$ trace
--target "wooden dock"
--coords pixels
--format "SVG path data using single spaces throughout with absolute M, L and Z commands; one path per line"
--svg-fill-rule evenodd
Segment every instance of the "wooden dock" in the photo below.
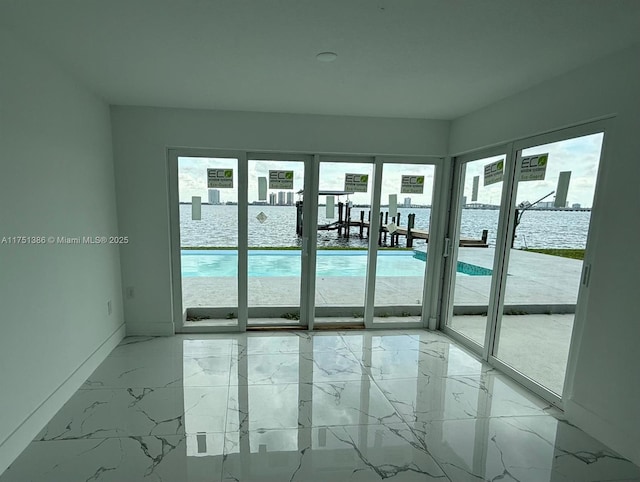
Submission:
M 392 237 L 391 242 L 392 247 L 397 246 L 400 237 L 405 237 L 407 240 L 407 247 L 413 247 L 412 239 L 419 239 L 424 240 L 427 244 L 429 241 L 429 234 L 427 231 L 416 229 L 410 229 L 407 227 L 397 227 L 390 237 Z M 481 239 L 461 238 L 459 244 L 460 247 L 488 247 L 487 239 L 488 237 L 488 230 L 483 230 Z M 380 229 L 380 233 L 386 240 L 386 235 L 388 234 L 388 230 L 386 226 L 382 225 Z M 350 221 L 350 227 L 361 227 L 361 221 Z M 369 231 L 369 222 L 364 221 L 362 224 L 367 231 L 368 234 Z M 378 241 L 380 246 L 381 246 L 387 243 Z
M 380 212 L 380 226 L 378 234 L 378 246 L 385 246 L 398 247 L 400 237 L 404 237 L 406 241 L 406 247 L 411 248 L 415 239 L 424 240 L 427 244 L 429 241 L 429 234 L 426 230 L 415 229 L 415 214 L 409 214 L 406 227 L 400 226 L 400 212 L 395 216 L 390 217 L 388 212 Z M 359 239 L 368 238 L 370 233 L 370 210 L 366 220 L 364 210 L 360 210 L 360 220 L 351 220 L 351 213 L 352 209 L 347 203 L 338 202 L 338 220 L 334 222 L 317 226 L 318 231 L 337 231 L 337 235 L 346 239 L 350 238 L 352 228 L 357 227 Z M 483 230 L 481 239 L 460 238 L 459 247 L 475 247 L 488 248 L 488 230 Z M 302 237 L 302 200 L 296 203 L 298 214 L 295 232 Z M 391 222 L 397 226 L 391 234 L 387 227 Z

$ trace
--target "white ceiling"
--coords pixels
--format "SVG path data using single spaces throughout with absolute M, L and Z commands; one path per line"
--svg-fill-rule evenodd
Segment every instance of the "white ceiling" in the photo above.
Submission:
M 40 48 L 112 104 L 184 107 L 255 111 L 452 119 L 640 41 L 640 0 L 145 0 L 0 0 L 0 24 Z M 321 51 L 336 51 L 339 59 L 332 63 L 319 63 L 314 56 Z

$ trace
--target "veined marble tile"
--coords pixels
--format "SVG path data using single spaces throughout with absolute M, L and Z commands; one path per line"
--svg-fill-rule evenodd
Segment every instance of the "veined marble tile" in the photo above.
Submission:
M 277 354 L 298 353 L 301 338 L 293 334 L 279 331 L 276 336 L 272 333 L 247 334 L 240 338 L 234 348 L 232 353 L 234 357 L 258 354 Z
M 194 456 L 188 457 L 185 436 L 184 436 L 110 438 L 98 440 L 70 440 L 46 442 L 33 442 L 0 478 L 0 482 L 64 482 L 89 481 L 112 482 L 137 482 L 145 480 L 158 481 L 210 482 L 220 480 L 222 463 L 222 454 L 200 457 Z M 210 443 L 208 449 L 213 453 L 222 451 L 223 434 L 217 434 L 217 444 Z
M 385 351 L 404 350 L 417 350 L 423 347 L 439 343 L 449 343 L 449 341 L 444 335 L 429 331 L 423 330 L 373 330 L 369 331 L 359 331 L 339 332 L 346 345 L 355 352 L 361 352 L 364 350 Z
M 385 380 L 376 382 L 384 394 L 406 422 L 419 421 L 462 419 L 481 417 L 490 417 L 544 415 L 559 412 L 554 407 L 499 374 L 491 373 L 483 376 L 454 375 L 447 377 L 439 377 Z
M 280 354 L 259 354 L 249 355 L 232 361 L 232 369 L 231 384 L 239 385 L 246 384 L 252 385 L 259 384 L 297 383 L 299 379 L 299 373 L 300 353 L 282 353 Z M 238 364 L 244 364 L 242 368 L 238 371 Z M 244 373 L 244 367 L 246 367 L 246 373 Z
M 310 482 L 343 481 L 376 481 L 386 479 L 402 482 L 419 481 L 445 481 L 449 480 L 431 456 L 419 446 L 417 440 L 405 424 L 392 424 L 345 427 L 324 427 L 281 430 L 252 431 L 244 433 L 229 433 L 225 442 L 225 456 L 223 466 L 223 481 L 261 482 L 300 481 Z
M 80 390 L 73 396 L 38 435 L 35 440 L 43 441 L 153 435 L 175 435 L 202 432 L 223 432 L 225 428 L 228 392 L 228 387 L 116 389 Z
M 357 358 L 346 349 L 345 351 L 323 351 L 311 353 L 301 353 L 302 378 L 301 382 L 329 382 L 358 381 L 367 376 L 367 372 Z
M 306 426 L 339 426 L 395 423 L 403 421 L 393 406 L 384 396 L 378 387 L 367 377 L 359 381 L 320 383 L 313 383 L 312 388 L 311 415 L 304 415 L 303 422 Z M 301 399 L 301 404 L 310 403 Z
M 184 394 L 182 389 L 159 388 L 130 389 L 110 389 L 80 390 L 72 397 L 37 436 L 35 441 L 48 441 L 149 435 L 174 435 L 184 433 Z
M 201 357 L 205 356 L 225 357 L 231 355 L 238 342 L 237 340 L 229 337 L 221 338 L 193 338 L 193 335 L 181 335 L 182 353 L 182 357 Z
M 298 421 L 299 391 L 298 384 L 285 384 L 242 385 L 229 387 L 227 423 L 227 432 L 254 430 L 292 428 L 298 427 Z
M 453 480 L 462 482 L 484 480 L 516 480 L 524 482 L 569 482 L 582 481 L 587 482 L 621 480 L 640 480 L 640 468 L 611 451 L 575 427 L 549 416 L 537 417 L 517 417 L 409 423 L 415 436 L 425 444 L 447 474 Z
M 420 349 L 412 350 L 401 350 L 397 349 L 381 350 L 373 350 L 362 355 L 361 361 L 371 375 L 376 379 L 382 380 L 398 378 L 458 375 L 480 375 L 494 370 L 491 366 L 481 361 L 473 355 L 451 344 L 437 342 L 429 345 L 414 345 Z
M 83 385 L 82 389 L 107 388 L 157 388 L 161 387 L 170 388 L 185 386 L 228 386 L 231 364 L 229 356 L 203 356 L 199 357 L 141 359 L 136 363 L 131 363 L 130 357 L 108 357 L 94 372 Z
M 124 338 L 112 351 L 109 356 L 114 357 L 144 357 L 161 358 L 182 357 L 182 340 L 178 337 L 173 336 L 169 337 L 158 337 L 133 336 Z
M 145 337 L 135 336 L 126 338 L 110 353 L 110 357 L 144 358 L 151 359 L 176 357 L 180 358 L 187 357 L 212 356 L 230 356 L 233 346 L 237 344 L 237 339 L 224 335 L 201 335 L 183 334 L 169 337 Z
M 376 385 L 367 378 L 360 381 L 353 381 L 307 384 L 265 385 L 255 385 L 230 387 L 227 422 L 227 431 L 246 431 L 317 426 L 345 426 L 403 422 L 401 418 L 392 405 L 383 395 Z
M 231 360 L 230 356 L 201 356 L 197 357 L 184 358 L 183 363 L 183 377 L 182 384 L 186 387 L 205 387 L 228 386 L 230 382 L 230 376 L 232 371 Z
M 89 377 L 82 386 L 83 389 L 106 388 L 145 388 L 168 387 L 178 387 L 182 385 L 183 371 L 183 360 L 177 357 L 157 358 L 139 358 L 133 364 L 128 357 L 113 357 L 109 356 Z
M 409 481 L 452 480 L 458 482 L 489 480 L 547 481 L 551 482 L 640 481 L 640 469 L 566 422 L 559 422 L 562 413 L 441 335 L 420 330 L 382 331 L 368 332 L 317 333 L 291 332 L 209 335 L 182 335 L 170 338 L 127 338 L 103 363 L 55 417 L 1 478 L 0 482 L 44 481 L 49 482 L 99 481 L 136 482 L 144 480 L 197 482 L 234 481 Z
M 269 355 L 261 354 L 249 355 L 232 360 L 231 375 L 231 384 L 250 384 L 248 385 L 309 382 L 314 381 L 334 381 L 359 380 L 366 373 L 358 360 L 347 350 L 341 351 L 325 351 L 310 353 L 285 353 Z M 243 365 L 239 371 L 238 364 Z M 246 368 L 246 375 L 242 372 Z

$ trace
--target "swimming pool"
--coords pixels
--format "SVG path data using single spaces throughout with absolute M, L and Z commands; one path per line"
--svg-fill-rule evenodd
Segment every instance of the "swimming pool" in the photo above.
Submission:
M 237 277 L 237 250 L 182 250 L 181 254 L 182 266 L 182 277 Z M 288 276 L 299 277 L 301 273 L 301 250 L 249 250 L 248 255 L 249 277 L 275 277 Z M 318 277 L 347 276 L 365 276 L 367 263 L 367 250 L 318 250 L 316 268 Z M 385 251 L 378 251 L 377 276 L 424 276 L 426 255 L 410 251 Z M 491 270 L 467 263 L 458 262 L 457 270 L 459 274 L 473 276 L 484 276 L 491 275 Z

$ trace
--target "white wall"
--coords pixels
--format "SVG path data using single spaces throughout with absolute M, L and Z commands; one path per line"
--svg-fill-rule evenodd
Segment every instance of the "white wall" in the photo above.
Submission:
M 171 295 L 167 152 L 167 147 L 186 147 L 295 152 L 416 155 L 446 155 L 449 123 L 442 121 L 234 112 L 158 108 L 112 107 L 112 117 L 119 225 L 121 234 L 130 236 L 130 244 L 121 249 L 123 286 L 134 288 L 134 298 L 124 300 L 128 334 L 173 334 Z
M 569 387 L 566 409 L 568 416 L 582 428 L 640 465 L 640 323 L 638 303 L 640 296 L 640 251 L 637 246 L 640 235 L 640 90 L 640 47 L 635 47 L 543 84 L 453 122 L 450 143 L 452 153 L 458 153 L 567 126 L 610 114 L 616 114 L 611 131 L 606 135 L 596 204 L 593 215 L 593 226 L 588 255 L 593 267 L 585 316 L 576 321 L 576 340 L 575 377 Z
M 0 32 L 0 197 L 0 238 L 10 236 L 92 236 L 117 234 L 114 178 L 108 106 L 11 33 Z M 84 362 L 109 339 L 113 340 L 123 322 L 118 246 L 20 245 L 0 244 L 0 474 L 91 371 Z M 107 315 L 107 300 L 113 300 L 113 315 Z

